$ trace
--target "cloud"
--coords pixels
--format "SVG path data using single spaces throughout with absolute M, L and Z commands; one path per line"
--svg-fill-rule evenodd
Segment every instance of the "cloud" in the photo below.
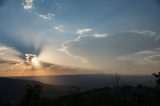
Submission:
M 2 51 L 8 49 L 6 46 L 0 45 L 0 51 Z
M 160 54 L 155 54 L 157 55 L 150 55 L 144 58 L 144 60 L 148 62 L 153 64 L 157 64 L 157 62 L 160 62 Z
M 136 53 L 131 54 L 127 56 L 120 57 L 119 59 L 127 60 L 129 56 L 130 57 L 134 55 L 134 58 L 138 57 L 138 60 L 140 60 L 144 62 L 154 63 L 152 64 L 156 63 L 155 64 L 159 61 L 160 52 L 160 48 L 155 48 L 151 49 L 140 51 Z
M 157 48 L 149 50 L 145 51 L 142 51 L 138 53 L 141 54 L 142 56 L 142 54 L 146 56 L 143 58 L 143 60 L 153 64 L 155 65 L 159 65 L 160 61 L 160 48 Z
M 80 34 L 78 37 L 73 40 L 69 40 L 62 43 L 61 46 L 63 48 L 57 50 L 63 52 L 69 56 L 77 59 L 81 61 L 82 61 L 83 65 L 84 64 L 88 63 L 88 60 L 85 58 L 84 57 L 72 54 L 68 49 L 70 49 L 69 44 L 73 42 L 80 42 L 78 41 L 86 37 L 102 38 L 108 37 L 107 36 L 107 35 L 103 33 L 104 34 L 96 33 L 92 35 L 84 35 Z M 90 30 L 91 31 L 90 29 L 85 30 L 87 29 L 83 29 L 83 33 Z
M 133 33 L 141 34 L 142 35 L 150 37 L 154 37 L 156 34 L 157 33 L 149 30 L 143 30 L 141 31 L 130 31 Z
M 64 32 L 64 25 L 58 25 L 54 27 L 55 30 L 60 32 Z
M 41 18 L 45 20 L 49 20 L 49 21 L 53 19 L 51 18 L 55 16 L 54 15 L 53 13 L 49 13 L 45 15 L 43 14 L 38 14 L 37 12 L 37 15 Z
M 153 55 L 152 53 L 156 52 L 155 48 L 160 48 L 160 39 L 154 39 L 159 35 L 156 35 L 156 33 L 152 31 L 142 30 L 144 31 L 134 31 L 122 32 L 110 35 L 102 34 L 83 35 L 79 35 L 76 39 L 68 41 L 62 43 L 62 47 L 60 50 L 64 52 L 68 55 L 72 55 L 80 57 L 82 57 L 92 64 L 93 64 L 100 69 L 116 69 L 116 70 L 125 68 L 125 67 L 129 66 L 134 67 L 132 66 L 133 62 L 135 64 L 134 68 L 136 65 L 140 65 L 137 61 L 141 62 L 146 65 L 146 63 L 148 64 L 144 59 L 145 57 Z M 97 39 L 97 37 L 101 37 L 104 39 Z M 140 71 L 140 68 L 135 69 Z M 147 69 L 147 70 L 151 69 L 151 67 Z M 126 62 L 126 61 L 131 61 L 127 63 Z
M 98 38 L 102 38 L 108 36 L 105 34 L 99 34 L 97 33 L 93 35 L 94 37 Z
M 138 54 L 153 54 L 157 52 L 150 50 L 144 50 L 146 51 L 142 51 L 135 53 Z
M 24 60 L 21 58 L 21 53 L 12 47 L 8 47 L 3 45 L 0 45 L 0 63 L 6 63 L 11 64 L 9 63 L 14 63 L 19 62 Z
M 83 34 L 89 32 L 93 31 L 92 30 L 91 28 L 86 28 L 82 29 L 77 30 L 77 32 L 75 33 L 79 34 Z
M 86 37 L 102 38 L 105 38 L 107 35 L 105 33 L 101 34 L 100 33 L 96 33 L 92 35 L 83 35 L 83 33 L 89 32 L 93 30 L 90 28 L 84 28 L 86 29 L 81 29 L 77 30 L 77 34 L 80 34 L 78 37 L 72 40 L 64 41 L 61 45 L 62 48 L 57 50 L 63 52 L 66 54 L 71 57 L 78 59 L 82 61 L 82 63 L 87 64 L 88 62 L 89 61 L 85 58 L 81 56 L 75 55 L 73 54 L 69 51 L 70 47 L 69 48 L 70 43 L 76 42 L 80 42 L 78 41 Z
M 33 0 L 23 0 L 22 5 L 25 10 L 31 11 L 33 8 Z
M 75 72 L 75 68 L 71 67 L 64 66 L 51 63 L 45 62 L 39 60 L 39 56 L 38 58 L 37 56 L 38 62 L 40 66 L 39 68 L 35 67 L 34 68 L 35 62 L 34 65 L 31 62 L 30 64 L 31 59 L 35 57 L 35 55 L 31 54 L 22 54 L 13 47 L 9 47 L 4 45 L 0 45 L 0 68 L 1 66 L 0 72 L 0 76 L 5 75 L 35 75 L 35 71 L 37 73 L 36 75 L 44 75 L 49 74 L 47 75 L 55 74 L 59 74 L 57 73 L 63 74 L 63 72 L 67 74 L 70 73 Z M 25 55 L 26 57 L 26 58 L 22 56 Z M 41 71 L 43 70 L 44 72 Z M 59 72 L 54 72 L 57 71 Z M 35 64 L 37 65 L 37 63 Z
M 53 20 L 51 19 L 55 16 L 54 15 L 53 11 L 49 10 L 51 11 L 45 10 L 42 9 L 44 8 L 40 8 L 38 7 L 40 6 L 36 5 L 37 3 L 38 5 L 39 1 L 29 0 L 23 0 L 22 5 L 24 9 L 25 10 L 29 11 L 30 13 L 34 6 L 33 3 L 34 2 L 37 2 L 35 4 L 36 6 L 36 7 L 35 11 L 32 11 L 36 14 L 34 15 L 37 15 L 41 18 L 45 20 L 50 20 L 48 21 Z M 41 3 L 43 3 L 43 1 L 40 2 Z
M 57 50 L 63 52 L 66 54 L 71 57 L 78 59 L 82 61 L 82 63 L 86 64 L 88 62 L 87 59 L 84 58 L 80 56 L 74 55 L 67 49 L 70 48 L 66 46 L 68 43 L 76 41 L 76 38 L 75 40 L 71 41 L 73 40 L 66 41 L 61 44 L 61 47 L 63 48 Z

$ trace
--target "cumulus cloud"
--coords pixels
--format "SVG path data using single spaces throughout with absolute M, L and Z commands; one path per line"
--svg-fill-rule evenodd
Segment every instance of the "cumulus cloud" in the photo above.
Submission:
M 152 56 L 154 52 L 157 52 L 157 49 L 154 48 L 160 48 L 160 39 L 154 39 L 157 37 L 156 33 L 152 31 L 148 31 L 144 30 L 145 31 L 132 31 L 117 33 L 106 37 L 106 34 L 101 34 L 85 35 L 81 35 L 76 38 L 77 39 L 71 40 L 66 42 L 61 45 L 62 47 L 61 51 L 65 52 L 67 55 L 68 51 L 70 54 L 85 58 L 87 60 L 93 64 L 100 68 L 109 69 L 116 68 L 125 67 L 122 60 L 132 61 L 130 65 L 129 64 L 129 62 L 125 64 L 127 65 L 125 66 L 129 65 L 130 66 L 134 61 L 136 65 L 140 65 L 136 63 L 138 61 L 146 64 L 147 62 L 145 59 L 146 57 L 151 56 L 147 59 L 151 60 L 151 57 L 153 62 L 153 56 Z M 97 39 L 97 37 L 103 37 L 103 39 Z M 156 58 L 158 54 L 154 55 L 155 59 Z M 145 52 L 145 56 L 144 54 Z
M 25 10 L 27 10 L 31 11 L 33 8 L 33 0 L 23 0 L 22 5 Z
M 92 30 L 91 28 L 86 28 L 82 29 L 77 30 L 77 32 L 75 33 L 79 34 L 83 34 L 89 32 L 93 31 Z
M 54 27 L 55 30 L 60 32 L 64 32 L 64 25 L 58 25 Z

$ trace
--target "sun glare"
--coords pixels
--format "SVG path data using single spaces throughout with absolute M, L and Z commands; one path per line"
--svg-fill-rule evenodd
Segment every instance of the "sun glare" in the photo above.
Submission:
M 31 59 L 31 63 L 34 67 L 39 68 L 40 68 L 40 63 L 37 57 L 36 56 Z
M 26 62 L 25 63 L 30 65 L 35 68 L 41 68 L 40 62 L 39 61 L 36 55 L 32 54 L 25 54 L 26 58 Z
M 37 57 L 33 57 L 35 58 L 32 58 L 31 63 L 36 64 L 38 63 Z

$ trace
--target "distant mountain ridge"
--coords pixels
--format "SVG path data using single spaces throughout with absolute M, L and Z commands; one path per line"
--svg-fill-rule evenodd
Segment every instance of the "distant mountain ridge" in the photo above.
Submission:
M 16 79 L 8 78 L 0 77 L 0 102 L 15 101 L 16 101 L 20 100 L 23 96 L 25 92 L 25 88 L 26 84 L 30 84 L 32 85 L 37 84 L 42 86 L 42 96 L 44 97 L 48 97 L 53 98 L 64 95 L 66 93 L 67 87 L 65 86 L 60 86 L 45 84 L 38 81 L 24 80 Z
M 56 85 L 74 85 L 79 87 L 84 90 L 92 89 L 95 88 L 99 88 L 107 86 L 112 87 L 114 85 L 114 81 L 115 75 L 113 74 L 86 74 L 84 75 L 59 75 L 41 76 L 30 76 L 16 77 L 14 78 L 21 79 L 30 80 L 34 80 L 49 84 Z M 154 86 L 155 84 L 155 78 L 153 76 L 145 75 L 120 75 L 120 85 L 128 85 L 135 86 L 139 84 L 142 84 L 148 86 Z

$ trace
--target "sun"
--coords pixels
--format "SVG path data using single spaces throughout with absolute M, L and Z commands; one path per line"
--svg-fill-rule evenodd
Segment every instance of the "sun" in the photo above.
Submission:
M 40 68 L 41 66 L 39 61 L 37 57 L 36 56 L 32 58 L 31 61 L 32 66 L 34 66 L 36 68 Z
M 38 62 L 38 61 L 37 57 L 33 57 L 31 60 L 32 65 L 33 64 L 37 64 Z
M 26 63 L 30 65 L 35 68 L 41 68 L 40 62 L 37 57 L 36 55 L 32 54 L 25 54 L 26 58 Z

